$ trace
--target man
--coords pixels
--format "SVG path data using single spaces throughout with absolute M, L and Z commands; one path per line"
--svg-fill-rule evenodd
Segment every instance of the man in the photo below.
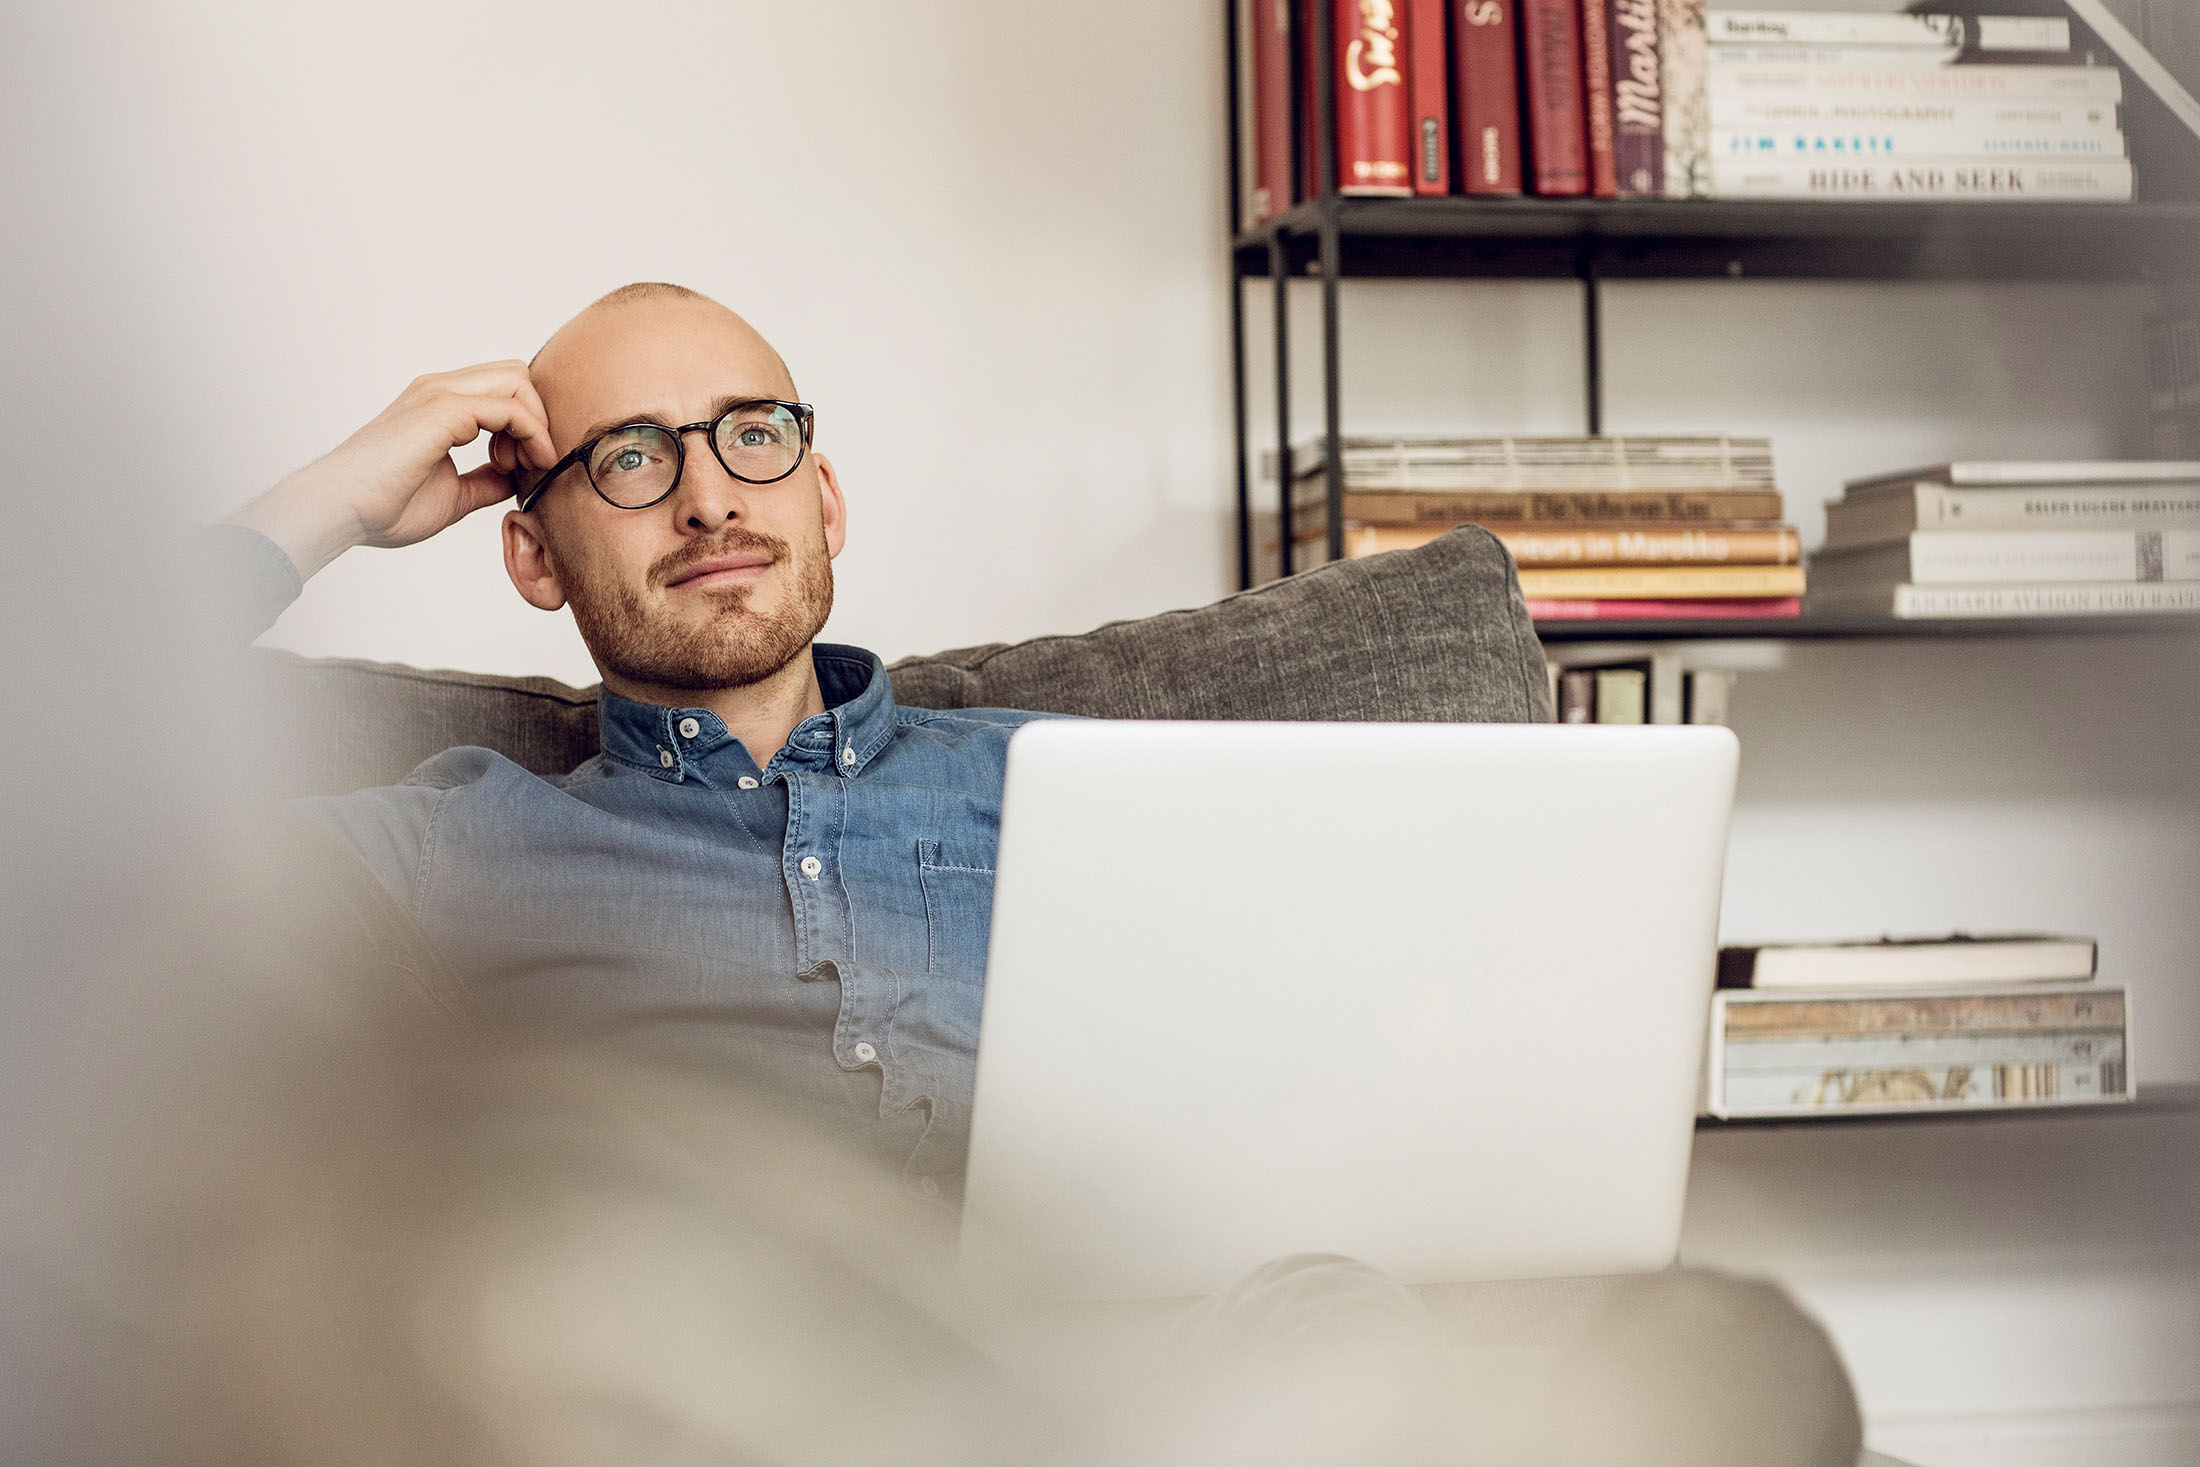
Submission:
M 832 608 L 832 561 L 846 541 L 846 501 L 831 462 L 814 448 L 815 421 L 778 354 L 735 313 L 683 287 L 642 283 L 611 292 L 558 331 L 529 365 L 504 361 L 421 378 L 358 433 L 236 514 L 228 532 L 266 624 L 310 576 L 353 545 L 407 546 L 517 494 L 501 530 L 505 568 L 521 597 L 547 612 L 569 606 L 603 678 L 602 754 L 563 778 L 541 778 L 484 749 L 456 749 L 427 762 L 401 786 L 305 802 L 309 812 L 354 843 L 482 1004 L 501 1016 L 631 1035 L 787 1098 L 902 1174 L 919 1196 L 953 1200 L 963 1167 L 1007 737 L 1029 713 L 900 709 L 873 653 L 814 641 Z M 449 453 L 491 433 L 490 462 L 460 475 Z

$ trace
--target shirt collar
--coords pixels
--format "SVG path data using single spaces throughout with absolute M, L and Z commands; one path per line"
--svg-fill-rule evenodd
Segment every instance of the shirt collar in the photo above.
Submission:
M 599 696 L 600 743 L 607 758 L 665 782 L 700 784 L 710 788 L 737 788 L 743 777 L 765 783 L 789 768 L 830 770 L 848 778 L 860 775 L 890 740 L 896 725 L 896 708 L 889 679 L 879 658 L 865 649 L 840 644 L 814 643 L 811 652 L 826 711 L 799 722 L 786 744 L 763 769 L 717 715 L 706 709 L 667 707 L 633 701 L 606 689 Z

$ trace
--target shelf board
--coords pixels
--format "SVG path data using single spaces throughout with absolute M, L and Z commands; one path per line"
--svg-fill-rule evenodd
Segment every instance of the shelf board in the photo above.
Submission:
M 1762 1129 L 1796 1127 L 1972 1124 L 2029 1120 L 2065 1120 L 2088 1116 L 2098 1118 L 2200 1114 L 2200 1084 L 2141 1085 L 2136 1097 L 2128 1102 L 1952 1107 L 1941 1112 L 1861 1113 L 1832 1111 L 1804 1116 L 1726 1119 L 1698 1117 L 1698 1130 Z
M 1872 619 L 1799 618 L 1795 619 L 1604 620 L 1539 621 L 1535 624 L 1538 637 L 1547 644 L 1572 642 L 1856 640 L 2034 637 L 2115 633 L 2200 633 L 2200 613 L 2148 616 L 2101 616 L 2056 618 Z
M 1767 277 L 1885 279 L 2132 279 L 2163 271 L 2200 270 L 2200 203 L 1834 203 L 1709 200 L 1612 200 L 1453 197 L 1417 199 L 1343 199 L 1337 205 L 1345 277 L 1575 277 L 1589 260 L 1602 278 Z M 1268 275 L 1270 238 L 1282 239 L 1292 274 L 1308 271 L 1317 257 L 1322 205 L 1308 202 L 1237 237 L 1233 257 L 1239 278 Z

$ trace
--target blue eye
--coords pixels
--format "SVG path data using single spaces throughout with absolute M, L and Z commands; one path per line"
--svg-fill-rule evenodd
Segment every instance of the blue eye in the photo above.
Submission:
M 648 457 L 636 448 L 627 448 L 614 455 L 607 468 L 615 472 L 632 472 L 638 470 L 646 464 Z

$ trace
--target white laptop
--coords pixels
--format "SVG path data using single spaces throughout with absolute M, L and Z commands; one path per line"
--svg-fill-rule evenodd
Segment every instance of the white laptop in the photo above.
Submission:
M 1067 722 L 1029 724 L 1010 747 L 962 1233 L 964 1264 L 1041 1299 L 1118 1300 L 1203 1295 L 1284 1254 L 1340 1252 L 1414 1283 L 1575 1276 L 1661 1268 L 1676 1255 L 1715 956 L 1718 903 L 1739 746 L 1724 728 Z

